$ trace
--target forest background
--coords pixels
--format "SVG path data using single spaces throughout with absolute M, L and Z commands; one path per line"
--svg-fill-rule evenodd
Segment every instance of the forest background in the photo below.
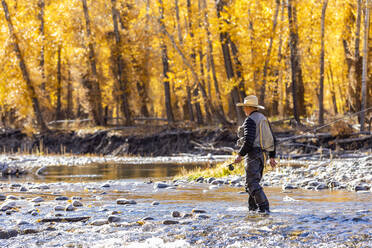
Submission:
M 100 126 L 116 124 L 130 126 L 143 119 L 165 120 L 169 123 L 193 123 L 201 125 L 219 124 L 225 126 L 243 122 L 243 113 L 235 105 L 243 100 L 246 95 L 255 94 L 272 119 L 294 118 L 299 124 L 304 117 L 311 117 L 321 125 L 325 118 L 368 109 L 372 100 L 372 85 L 369 67 L 372 61 L 372 44 L 369 40 L 370 23 L 369 10 L 371 5 L 368 0 L 215 0 L 113 0 L 109 1 L 95 0 L 1 0 L 0 23 L 0 106 L 1 124 L 6 127 L 46 131 L 49 123 L 56 120 L 77 119 L 90 119 L 93 124 Z M 367 111 L 362 111 L 358 119 L 363 131 Z

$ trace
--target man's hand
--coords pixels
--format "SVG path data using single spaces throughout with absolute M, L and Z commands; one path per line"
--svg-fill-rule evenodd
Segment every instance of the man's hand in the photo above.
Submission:
M 243 157 L 242 157 L 239 155 L 235 158 L 234 163 L 240 163 L 242 161 Z
M 270 164 L 274 169 L 276 167 L 277 163 L 274 158 L 270 158 Z

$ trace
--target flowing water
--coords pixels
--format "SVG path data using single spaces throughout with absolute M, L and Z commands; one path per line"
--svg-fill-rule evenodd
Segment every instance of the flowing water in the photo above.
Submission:
M 247 209 L 247 195 L 242 192 L 242 188 L 232 187 L 228 185 L 212 186 L 208 184 L 190 183 L 180 181 L 172 183 L 171 177 L 177 174 L 183 166 L 175 165 L 130 165 L 94 164 L 96 165 L 74 167 L 62 166 L 49 167 L 46 171 L 46 175 L 41 177 L 32 175 L 18 178 L 1 178 L 0 194 L 11 195 L 22 199 L 16 200 L 18 209 L 9 215 L 5 214 L 0 215 L 0 229 L 18 229 L 20 234 L 8 239 L 0 239 L 0 247 L 189 247 L 339 247 L 372 247 L 372 201 L 371 192 L 323 191 L 292 190 L 284 192 L 279 188 L 267 187 L 265 191 L 270 201 L 272 213 L 267 216 L 249 213 Z M 82 206 L 71 212 L 58 212 L 53 209 L 57 205 L 65 205 L 69 202 L 53 200 L 59 195 L 81 197 Z M 42 218 L 53 217 L 59 213 L 66 217 L 79 216 L 89 216 L 90 220 L 86 222 L 66 223 L 41 223 Z M 122 221 L 99 226 L 91 225 L 92 221 L 106 218 L 114 212 Z M 135 205 L 119 205 L 115 203 L 119 197 L 137 201 Z M 156 188 L 152 181 L 165 181 L 171 186 L 163 189 Z M 193 209 L 206 210 L 204 214 L 194 214 L 188 218 L 182 214 L 191 213 Z M 44 202 L 34 204 L 29 201 L 36 196 L 43 196 Z M 169 225 L 163 224 L 163 220 L 177 220 L 179 224 Z M 181 212 L 181 217 L 171 217 L 172 210 Z M 38 213 L 35 217 L 28 214 L 30 209 L 36 209 Z M 18 184 L 28 188 L 27 192 L 20 192 Z M 21 225 L 17 224 L 21 219 L 28 223 Z M 145 217 L 150 217 L 154 220 L 141 221 Z M 198 165 L 183 165 L 191 169 Z M 151 205 L 155 200 L 160 205 Z

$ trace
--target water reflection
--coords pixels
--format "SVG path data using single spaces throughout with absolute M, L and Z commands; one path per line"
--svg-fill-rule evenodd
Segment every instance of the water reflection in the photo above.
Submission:
M 207 164 L 197 163 L 192 164 L 185 164 L 181 165 L 177 164 L 143 164 L 139 165 L 125 164 L 94 164 L 83 166 L 51 166 L 47 168 L 43 176 L 38 176 L 31 173 L 27 175 L 18 177 L 0 177 L 0 181 L 15 181 L 20 182 L 24 181 L 47 182 L 81 182 L 94 181 L 109 180 L 132 179 L 146 179 L 144 178 L 162 179 L 172 177 L 176 175 L 184 168 L 190 170 L 197 167 L 204 168 L 208 166 Z

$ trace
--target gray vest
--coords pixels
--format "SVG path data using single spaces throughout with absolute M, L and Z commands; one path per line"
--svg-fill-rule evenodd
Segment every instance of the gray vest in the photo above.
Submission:
M 272 133 L 267 119 L 262 113 L 258 112 L 254 112 L 248 117 L 250 118 L 255 122 L 256 126 L 256 134 L 255 139 L 253 145 L 253 147 L 257 147 L 268 152 L 270 151 L 274 151 L 275 149 L 274 138 Z M 238 129 L 238 135 L 239 139 L 237 143 L 238 146 L 241 146 L 244 142 L 244 128 L 245 127 L 241 126 Z

